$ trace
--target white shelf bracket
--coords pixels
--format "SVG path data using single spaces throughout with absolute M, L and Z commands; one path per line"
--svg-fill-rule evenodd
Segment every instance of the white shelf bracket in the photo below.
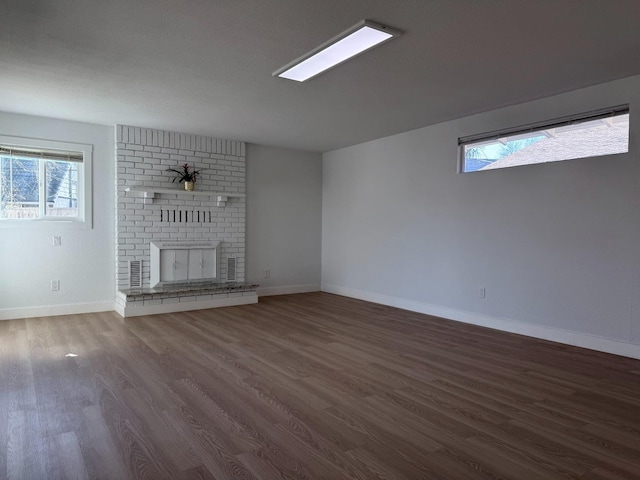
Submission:
M 155 192 L 149 191 L 143 191 L 145 192 L 140 192 L 142 193 L 143 203 L 146 204 L 153 204 L 155 197 Z
M 218 196 L 217 197 L 217 206 L 220 207 L 225 207 L 228 198 L 229 197 L 220 195 Z

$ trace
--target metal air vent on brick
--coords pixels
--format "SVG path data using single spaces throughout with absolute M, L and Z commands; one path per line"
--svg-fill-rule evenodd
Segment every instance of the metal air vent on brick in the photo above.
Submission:
M 142 262 L 139 260 L 133 260 L 129 262 L 129 286 L 132 288 L 140 288 L 142 285 Z
M 232 282 L 236 281 L 236 259 L 235 257 L 231 257 L 227 259 L 227 280 L 228 282 Z

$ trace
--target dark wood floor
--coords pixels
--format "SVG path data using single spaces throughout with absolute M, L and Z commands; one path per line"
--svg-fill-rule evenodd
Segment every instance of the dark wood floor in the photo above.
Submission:
M 25 479 L 126 478 L 173 479 L 492 479 L 565 479 L 604 480 L 640 478 L 640 361 L 632 360 L 452 322 L 328 294 L 313 294 L 264 298 L 256 305 L 121 320 L 115 313 L 53 317 L 0 322 L 0 478 Z

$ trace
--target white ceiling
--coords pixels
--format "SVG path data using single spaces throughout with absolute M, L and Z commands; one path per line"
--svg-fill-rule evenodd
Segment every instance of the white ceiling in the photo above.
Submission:
M 484 111 L 640 73 L 640 0 L 4 0 L 0 1 L 0 110 L 105 124 L 121 123 L 314 151 L 326 151 Z M 403 36 L 307 82 L 299 83 L 272 77 L 272 72 L 363 19 L 370 19 L 403 31 Z

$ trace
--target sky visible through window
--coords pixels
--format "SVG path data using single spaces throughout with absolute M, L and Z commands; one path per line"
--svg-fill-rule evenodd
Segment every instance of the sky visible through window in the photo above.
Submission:
M 498 160 L 508 156 L 532 144 L 542 140 L 547 137 L 541 136 L 537 136 L 526 139 L 522 139 L 503 143 L 497 141 L 491 144 L 468 148 L 465 149 L 465 171 L 470 172 L 480 170 Z

